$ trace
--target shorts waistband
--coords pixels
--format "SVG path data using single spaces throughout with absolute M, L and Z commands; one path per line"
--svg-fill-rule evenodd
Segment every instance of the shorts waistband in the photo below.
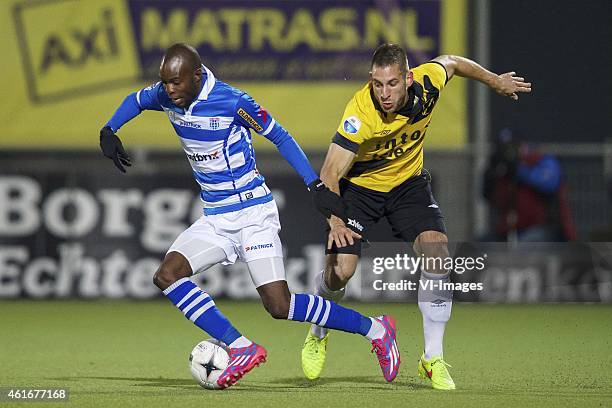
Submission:
M 240 210 L 257 205 L 266 203 L 272 201 L 273 197 L 271 193 L 268 193 L 267 195 L 248 200 L 248 201 L 217 207 L 204 207 L 204 215 L 213 215 L 226 213 Z
M 429 171 L 423 168 L 420 174 L 415 175 L 402 182 L 402 183 L 394 187 L 389 191 L 387 192 L 375 190 L 365 187 L 356 184 L 345 178 L 341 179 L 340 183 L 344 184 L 344 186 L 350 186 L 351 189 L 358 190 L 371 194 L 378 194 L 383 196 L 387 196 L 391 194 L 399 189 L 404 187 L 417 181 L 420 179 L 424 179 L 425 181 L 430 182 L 431 178 Z

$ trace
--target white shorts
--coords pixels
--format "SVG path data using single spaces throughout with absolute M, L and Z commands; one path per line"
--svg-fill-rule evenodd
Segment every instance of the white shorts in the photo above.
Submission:
M 266 258 L 283 258 L 282 245 L 278 234 L 281 228 L 276 203 L 272 201 L 264 204 L 257 205 L 238 211 L 213 215 L 203 215 L 177 238 L 168 251 L 181 253 L 189 262 L 194 274 L 202 271 L 215 264 L 220 263 L 227 265 L 233 264 L 238 259 L 248 263 L 255 260 Z M 256 287 L 269 282 L 285 279 L 284 269 L 255 267 L 249 269 L 254 283 Z

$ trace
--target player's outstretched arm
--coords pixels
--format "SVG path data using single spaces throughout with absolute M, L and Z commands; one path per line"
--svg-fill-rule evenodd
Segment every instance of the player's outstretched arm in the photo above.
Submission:
M 121 141 L 115 133 L 123 125 L 141 113 L 142 109 L 138 103 L 137 97 L 137 93 L 132 93 L 125 98 L 120 106 L 116 110 L 111 118 L 100 131 L 100 146 L 104 156 L 112 160 L 115 165 L 122 173 L 126 173 L 125 166 L 131 166 L 131 159 L 124 149 Z
M 159 94 L 162 86 L 160 82 L 127 96 L 116 110 L 111 118 L 100 131 L 100 146 L 104 156 L 112 160 L 117 168 L 124 173 L 126 172 L 124 166 L 131 166 L 131 159 L 124 149 L 121 141 L 115 133 L 125 124 L 137 116 L 144 110 L 155 110 L 159 111 L 163 110 L 159 101 Z
M 498 75 L 486 69 L 474 61 L 463 57 L 452 55 L 442 55 L 433 60 L 441 64 L 445 67 L 449 81 L 454 75 L 477 80 L 487 85 L 501 95 L 509 97 L 514 100 L 518 100 L 518 93 L 531 93 L 531 83 L 525 82 L 524 78 L 517 75 L 514 71 L 505 73 Z

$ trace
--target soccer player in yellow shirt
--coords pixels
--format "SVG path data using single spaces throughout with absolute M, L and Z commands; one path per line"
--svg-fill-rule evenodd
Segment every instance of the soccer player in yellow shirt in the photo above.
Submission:
M 446 231 L 441 211 L 432 194 L 428 175 L 423 168 L 423 145 L 435 106 L 446 84 L 455 75 L 477 80 L 487 85 L 501 95 L 518 101 L 519 93 L 531 92 L 531 85 L 513 71 L 498 75 L 487 70 L 472 60 L 454 55 L 443 55 L 410 70 L 405 51 L 396 44 L 383 44 L 375 50 L 371 64 L 370 81 L 357 91 L 346 107 L 342 120 L 329 148 L 321 173 L 321 179 L 331 190 L 340 194 L 347 205 L 350 215 L 347 223 L 335 216 L 330 217 L 325 270 L 316 279 L 315 294 L 337 302 L 344 296 L 344 288 L 355 272 L 361 251 L 362 234 L 381 218 L 386 217 L 396 237 L 412 245 L 415 253 L 430 258 L 444 258 L 448 256 Z M 443 270 L 421 270 L 418 301 L 423 316 L 424 350 L 418 364 L 418 374 L 436 389 L 455 390 L 455 385 L 447 369 L 448 365 L 443 358 L 443 334 L 452 309 L 452 291 L 425 291 L 426 280 L 448 282 L 450 271 Z M 313 325 L 307 336 L 302 353 L 302 365 L 306 376 L 310 379 L 318 378 L 324 366 L 329 332 L 324 328 Z

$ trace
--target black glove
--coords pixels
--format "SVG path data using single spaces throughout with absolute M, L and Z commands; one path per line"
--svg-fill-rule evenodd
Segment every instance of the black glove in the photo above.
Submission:
M 307 187 L 313 196 L 313 201 L 315 206 L 320 213 L 324 215 L 326 219 L 330 218 L 332 214 L 340 218 L 346 222 L 347 220 L 346 209 L 346 205 L 339 195 L 333 192 L 319 179 L 317 179 Z
M 122 145 L 121 141 L 109 126 L 103 127 L 100 132 L 100 143 L 101 149 L 105 157 L 112 159 L 115 165 L 121 172 L 125 173 L 126 171 L 123 166 L 131 166 L 131 160 L 129 156 L 125 151 Z

